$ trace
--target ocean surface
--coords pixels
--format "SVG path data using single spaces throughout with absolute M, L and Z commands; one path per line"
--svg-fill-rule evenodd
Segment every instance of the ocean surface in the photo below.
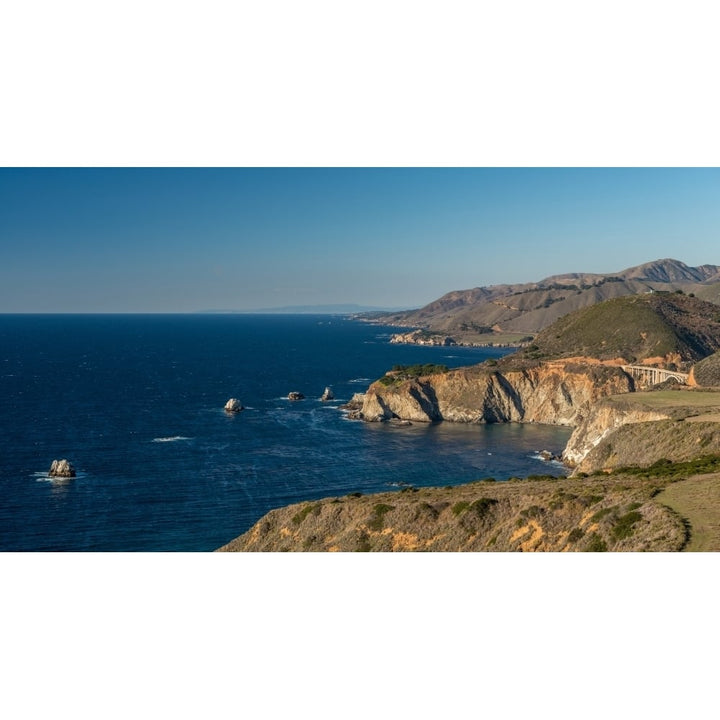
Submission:
M 499 480 L 536 473 L 564 474 L 562 465 L 541 461 L 537 452 L 546 448 L 559 454 L 568 439 L 569 429 L 536 425 L 493 425 L 417 424 L 404 428 L 348 420 L 339 407 L 394 365 L 431 362 L 457 367 L 504 355 L 508 350 L 390 345 L 390 329 L 337 316 L 199 315 L 0 315 L 0 551 L 210 551 L 243 533 L 268 510 L 290 503 L 352 493 L 398 490 L 406 484 L 417 486 L 455 485 L 491 476 Z M 47 478 L 52 459 L 68 458 L 79 474 L 67 482 Z M 222 406 L 234 396 L 247 408 L 237 415 L 227 415 Z M 324 403 L 318 400 L 326 385 L 331 387 L 337 400 Z M 302 391 L 305 401 L 287 401 L 289 391 Z

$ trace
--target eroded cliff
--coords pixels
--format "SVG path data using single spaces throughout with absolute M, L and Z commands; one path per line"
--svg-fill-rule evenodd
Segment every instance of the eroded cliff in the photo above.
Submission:
M 632 465 L 646 467 L 660 461 L 684 462 L 702 455 L 720 453 L 720 392 L 676 388 L 672 390 L 659 390 L 605 398 L 593 405 L 575 428 L 563 453 L 563 460 L 575 469 L 575 474 L 613 470 Z
M 470 423 L 497 422 L 532 422 L 573 426 L 592 404 L 604 396 L 634 391 L 634 381 L 620 367 L 569 361 L 554 361 L 523 368 L 494 369 L 485 365 L 457 369 L 449 372 L 388 384 L 378 381 L 370 386 L 365 394 L 359 417 L 368 421 L 380 421 L 395 418 L 420 422 L 442 420 Z
M 667 419 L 669 415 L 666 411 L 662 411 L 630 406 L 620 406 L 611 402 L 600 402 L 588 408 L 586 415 L 582 417 L 573 432 L 562 454 L 562 459 L 568 466 L 576 468 L 576 472 L 592 472 L 601 468 L 597 466 L 597 459 L 593 462 L 586 462 L 587 456 L 607 438 L 616 432 L 618 428 L 630 424 L 645 423 Z M 622 464 L 636 464 L 634 460 Z

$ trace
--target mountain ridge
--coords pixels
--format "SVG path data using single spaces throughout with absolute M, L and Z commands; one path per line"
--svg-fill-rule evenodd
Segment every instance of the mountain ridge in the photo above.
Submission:
M 612 298 L 664 291 L 692 294 L 714 303 L 720 303 L 720 266 L 708 264 L 692 267 L 678 260 L 666 258 L 627 268 L 615 273 L 569 273 L 552 275 L 536 282 L 516 284 L 503 284 L 451 291 L 417 310 L 386 314 L 375 321 L 403 327 L 415 327 L 438 333 L 451 334 L 459 341 L 468 339 L 475 344 L 490 344 L 498 334 L 534 335 L 568 313 Z

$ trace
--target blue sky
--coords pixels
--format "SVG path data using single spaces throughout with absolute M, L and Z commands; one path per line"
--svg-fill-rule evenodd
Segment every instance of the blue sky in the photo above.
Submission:
M 667 256 L 691 264 L 720 264 L 720 171 L 713 168 L 690 169 L 435 168 L 5 168 L 0 169 L 0 312 L 189 312 L 211 309 L 251 309 L 276 306 L 348 303 L 388 307 L 422 305 L 451 290 L 499 283 L 534 281 L 551 274 L 576 271 L 609 272 Z

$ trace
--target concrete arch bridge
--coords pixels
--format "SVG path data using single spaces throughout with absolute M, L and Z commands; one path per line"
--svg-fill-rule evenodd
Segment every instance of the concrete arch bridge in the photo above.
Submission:
M 622 369 L 634 378 L 643 382 L 648 385 L 655 385 L 663 382 L 669 379 L 674 379 L 682 384 L 686 384 L 690 374 L 681 372 L 639 365 L 622 365 Z

